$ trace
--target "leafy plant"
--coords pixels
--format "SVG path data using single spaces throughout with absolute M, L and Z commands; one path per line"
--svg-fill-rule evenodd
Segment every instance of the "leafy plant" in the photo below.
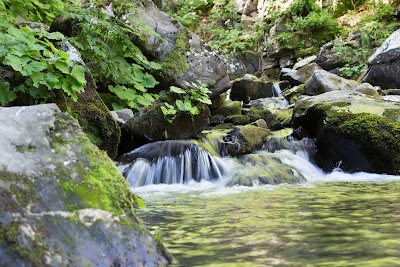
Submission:
M 81 66 L 71 62 L 67 53 L 56 48 L 52 42 L 61 40 L 65 37 L 60 33 L 49 33 L 43 30 L 36 30 L 25 27 L 19 29 L 11 26 L 6 33 L 0 33 L 0 61 L 2 65 L 10 68 L 16 72 L 16 76 L 11 81 L 7 81 L 7 77 L 13 76 L 3 69 L 3 73 L 0 77 L 0 104 L 5 105 L 17 98 L 17 92 L 28 93 L 36 99 L 47 99 L 51 90 L 60 89 L 67 93 L 73 100 L 77 100 L 77 93 L 82 92 L 86 83 L 85 76 L 85 69 Z
M 79 49 L 83 57 L 86 62 L 93 62 L 89 66 L 97 83 L 103 91 L 107 90 L 118 97 L 119 101 L 112 103 L 113 109 L 130 108 L 134 110 L 139 110 L 154 101 L 159 95 L 148 93 L 148 89 L 153 88 L 158 83 L 150 73 L 150 71 L 162 69 L 158 63 L 149 61 L 142 53 L 140 49 L 132 42 L 132 38 L 143 38 L 139 30 L 133 27 L 116 17 L 110 17 L 100 12 L 89 10 L 85 10 L 72 16 L 80 21 L 81 32 L 77 36 L 70 38 L 71 42 Z
M 180 98 L 175 101 L 174 105 L 169 104 L 165 102 L 161 108 L 164 115 L 170 123 L 175 119 L 179 112 L 184 112 L 196 115 L 200 113 L 200 111 L 197 105 L 200 103 L 207 104 L 207 105 L 212 104 L 208 94 L 212 92 L 204 84 L 197 80 L 197 83 L 191 82 L 193 83 L 185 82 L 185 83 L 188 88 L 187 90 L 174 86 L 170 86 L 170 92 L 177 94 Z

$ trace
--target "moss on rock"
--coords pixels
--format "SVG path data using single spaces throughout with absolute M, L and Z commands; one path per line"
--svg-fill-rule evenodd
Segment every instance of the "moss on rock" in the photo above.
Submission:
M 186 54 L 190 49 L 189 38 L 189 31 L 186 29 L 181 29 L 177 36 L 175 40 L 175 44 L 174 49 L 167 54 L 166 58 L 161 61 L 162 70 L 163 76 L 168 77 L 175 77 L 183 73 L 189 69 L 189 65 L 187 61 Z
M 231 115 L 233 116 L 228 116 L 225 121 L 228 123 L 233 123 L 235 125 L 245 125 L 249 123 L 249 117 L 244 115 Z

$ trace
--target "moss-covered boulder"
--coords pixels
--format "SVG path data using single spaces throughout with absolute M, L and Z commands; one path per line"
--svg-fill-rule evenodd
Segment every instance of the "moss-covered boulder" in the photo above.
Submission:
M 275 154 L 264 151 L 256 154 L 246 155 L 238 159 L 240 168 L 236 171 L 233 177 L 228 181 L 227 185 L 232 186 L 237 185 L 250 186 L 266 184 L 280 184 L 285 183 L 289 184 L 305 182 L 306 180 L 300 172 L 294 168 L 282 162 L 279 154 Z
M 304 84 L 301 84 L 301 85 L 293 87 L 293 88 L 286 90 L 283 93 L 282 91 L 282 96 L 288 101 L 290 105 L 294 104 L 297 100 L 304 92 Z
M 226 142 L 230 142 L 235 144 L 235 146 L 229 146 L 233 149 L 230 151 L 227 153 L 232 156 L 237 155 L 251 153 L 251 152 L 261 148 L 264 144 L 264 142 L 271 133 L 270 130 L 262 127 L 258 127 L 253 125 L 246 125 L 244 126 L 234 126 L 233 128 L 224 139 Z
M 250 122 L 254 122 L 260 119 L 263 119 L 267 124 L 269 129 L 274 130 L 278 130 L 282 129 L 286 127 L 290 127 L 291 123 L 292 109 L 272 110 L 270 110 L 262 106 L 255 106 L 250 108 L 250 112 L 249 116 L 250 118 Z
M 231 115 L 233 116 L 228 116 L 225 120 L 226 123 L 233 123 L 235 125 L 245 125 L 249 123 L 249 117 L 245 115 Z
M 63 43 L 59 44 L 59 48 L 69 54 L 71 60 L 72 60 L 77 64 L 84 66 L 86 70 L 85 74 L 86 84 L 84 92 L 78 94 L 78 100 L 74 101 L 60 90 L 55 90 L 52 99 L 63 112 L 68 111 L 76 117 L 82 129 L 87 135 L 92 143 L 96 145 L 101 149 L 107 152 L 110 157 L 113 158 L 117 157 L 118 146 L 120 139 L 121 132 L 118 124 L 97 92 L 96 84 L 91 73 L 83 61 L 78 51 L 68 42 L 64 41 Z
M 240 115 L 242 110 L 242 105 L 240 101 L 233 101 L 227 100 L 229 101 L 225 101 L 221 106 L 214 110 L 212 112 L 213 115 L 221 115 L 225 117 L 236 115 Z
M 293 127 L 296 133 L 302 136 L 317 138 L 316 149 L 317 147 L 316 160 L 319 166 L 328 171 L 338 166 L 347 171 L 362 171 L 393 174 L 400 174 L 400 106 L 394 103 L 387 102 L 353 91 L 335 91 L 312 97 L 306 97 L 296 103 L 294 110 Z
M 338 90 L 354 90 L 360 84 L 355 81 L 346 79 L 324 70 L 315 70 L 311 77 L 307 81 L 304 86 L 304 94 L 309 95 L 316 95 L 321 94 L 327 92 Z
M 0 266 L 105 266 L 155 266 L 166 265 L 171 259 L 167 252 L 155 240 L 135 216 L 134 211 L 135 196 L 131 192 L 127 183 L 109 157 L 90 142 L 70 116 L 62 112 L 53 104 L 25 107 L 0 108 L 0 193 Z
M 254 76 L 246 74 L 243 78 L 236 79 L 232 82 L 232 86 L 230 96 L 231 100 L 243 101 L 247 103 L 251 100 L 268 97 L 274 96 L 274 90 L 273 83 L 268 81 L 261 80 Z
M 161 108 L 166 103 L 174 106 L 175 100 L 180 96 L 171 93 L 162 97 L 161 97 L 151 104 L 140 111 L 132 118 L 123 125 L 121 129 L 122 134 L 120 148 L 120 154 L 128 152 L 146 143 L 158 141 L 194 138 L 209 125 L 210 121 L 209 119 L 211 115 L 208 106 L 202 103 L 196 103 L 200 114 L 194 115 L 188 112 L 177 112 L 174 118 L 170 119 L 164 115 Z

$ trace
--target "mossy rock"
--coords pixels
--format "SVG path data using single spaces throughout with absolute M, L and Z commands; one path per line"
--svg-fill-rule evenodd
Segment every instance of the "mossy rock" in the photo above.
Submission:
M 305 182 L 306 180 L 300 172 L 294 168 L 282 162 L 278 155 L 267 152 L 258 152 L 260 153 L 242 156 L 239 160 L 241 165 L 235 175 L 231 178 L 227 184 L 229 186 L 239 185 L 246 186 L 251 186 L 267 184 L 280 184 L 284 183 L 291 184 Z
M 0 108 L 0 120 L 3 127 L 0 131 L 2 154 L 0 158 L 0 236 L 0 266 L 62 266 L 66 265 L 77 266 L 96 266 L 118 262 L 148 264 L 156 266 L 161 262 L 165 264 L 171 260 L 162 245 L 155 240 L 135 216 L 134 207 L 136 198 L 130 190 L 127 182 L 109 157 L 92 144 L 69 114 L 62 112 L 53 104 L 25 107 Z
M 237 144 L 237 151 L 231 151 L 229 155 L 235 156 L 233 155 L 245 154 L 249 153 L 257 149 L 259 149 L 263 146 L 265 141 L 272 132 L 268 129 L 251 125 L 247 125 L 243 126 L 234 126 L 232 130 L 225 139 L 229 141 Z
M 225 121 L 228 123 L 233 123 L 235 125 L 245 125 L 249 123 L 249 117 L 244 115 L 231 115 L 233 116 L 228 116 Z
M 221 115 L 225 117 L 236 115 L 241 115 L 241 113 L 242 105 L 240 101 L 226 101 L 223 105 L 216 109 L 212 111 L 212 114 L 215 115 Z
M 290 89 L 284 91 L 282 94 L 289 103 L 291 105 L 295 103 L 300 96 L 304 94 L 304 84 L 301 84 L 301 85 L 294 87 Z
M 318 96 L 306 98 L 296 104 L 293 119 L 293 128 L 302 136 L 317 138 L 317 151 L 316 158 L 318 165 L 326 170 L 330 170 L 338 166 L 347 171 L 362 171 L 393 174 L 400 174 L 400 119 L 400 106 L 387 102 L 382 101 L 355 91 L 338 91 L 323 94 Z
M 279 130 L 290 125 L 289 116 L 290 111 L 285 111 L 281 110 L 272 112 L 268 109 L 261 106 L 255 106 L 250 108 L 250 122 L 254 122 L 260 119 L 264 119 L 267 124 L 269 129 L 274 130 Z
M 172 121 L 168 121 L 167 117 L 162 112 L 161 108 L 166 102 L 174 106 L 175 100 L 180 97 L 174 93 L 170 93 L 162 97 L 161 97 L 151 104 L 141 110 L 131 119 L 124 124 L 121 129 L 122 133 L 120 149 L 120 154 L 128 152 L 146 143 L 158 141 L 195 138 L 200 133 L 209 125 L 210 112 L 207 105 L 200 103 L 196 103 L 200 111 L 198 115 L 193 115 L 188 112 L 177 112 L 176 116 Z

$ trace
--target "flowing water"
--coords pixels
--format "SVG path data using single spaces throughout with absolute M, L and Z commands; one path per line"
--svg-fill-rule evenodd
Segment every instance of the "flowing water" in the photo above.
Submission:
M 147 205 L 147 210 L 139 210 L 139 216 L 144 220 L 145 224 L 159 236 L 179 262 L 174 266 L 400 266 L 400 177 L 365 173 L 347 174 L 338 169 L 327 175 L 310 162 L 306 154 L 301 150 L 296 152 L 283 149 L 273 152 L 262 151 L 262 155 L 272 154 L 280 159 L 281 164 L 289 165 L 303 175 L 307 181 L 299 184 L 263 185 L 250 187 L 242 186 L 225 187 L 233 175 L 226 175 L 220 179 L 212 181 L 191 182 L 187 184 L 149 185 L 132 189 L 136 194 L 143 198 Z M 232 159 L 224 159 L 232 173 L 246 171 L 240 163 Z

